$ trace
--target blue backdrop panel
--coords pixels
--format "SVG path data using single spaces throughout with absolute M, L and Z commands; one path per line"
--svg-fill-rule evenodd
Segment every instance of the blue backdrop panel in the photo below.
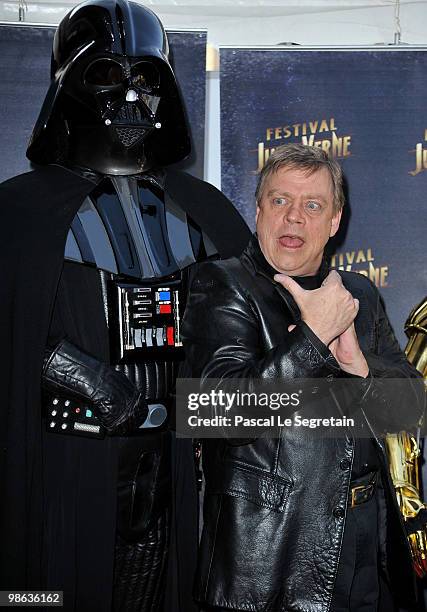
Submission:
M 192 142 L 192 153 L 189 158 L 178 166 L 184 170 L 200 178 L 204 176 L 205 119 L 206 81 L 206 50 L 207 32 L 182 32 L 168 31 L 168 36 L 171 52 L 171 59 L 184 101 L 186 109 L 188 122 L 191 130 Z
M 427 95 L 427 54 L 425 49 L 363 49 L 345 50 L 221 49 L 221 101 L 222 189 L 254 228 L 256 173 L 274 148 L 288 142 L 314 144 L 328 150 L 341 161 L 348 184 L 348 205 L 340 232 L 333 246 L 332 266 L 364 273 L 376 283 L 385 298 L 389 315 L 401 344 L 407 344 L 402 326 L 411 308 L 427 294 L 427 272 L 425 262 L 427 227 L 426 203 L 427 195 L 427 121 L 425 110 Z
M 0 167 L 0 181 L 29 170 L 30 166 L 25 156 L 26 147 L 49 84 L 51 50 L 55 27 L 50 27 L 23 25 L 0 25 L 0 53 L 2 60 L 0 67 L 0 88 L 2 103 L 0 110 L 0 141 L 2 153 L 2 163 Z M 206 50 L 206 32 L 185 32 L 171 31 L 168 35 L 175 72 L 181 88 L 192 133 L 193 153 L 182 167 L 196 176 L 203 177 L 204 157 L 205 80 Z

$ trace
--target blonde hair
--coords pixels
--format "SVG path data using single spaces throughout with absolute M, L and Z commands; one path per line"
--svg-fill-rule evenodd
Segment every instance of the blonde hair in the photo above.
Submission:
M 269 176 L 283 167 L 294 169 L 306 170 L 308 175 L 325 168 L 328 170 L 332 181 L 333 189 L 333 206 L 336 214 L 343 208 L 345 201 L 343 186 L 343 175 L 341 167 L 337 161 L 331 157 L 323 150 L 317 147 L 295 143 L 291 143 L 279 147 L 271 154 L 266 163 L 260 172 L 257 186 L 255 194 L 257 205 L 259 205 L 262 198 L 266 182 Z

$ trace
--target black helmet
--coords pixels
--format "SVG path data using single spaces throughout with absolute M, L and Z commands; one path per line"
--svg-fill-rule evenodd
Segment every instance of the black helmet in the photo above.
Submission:
M 54 37 L 51 68 L 51 83 L 29 144 L 26 157 L 38 164 L 69 162 L 106 174 L 127 175 L 143 171 L 154 165 L 167 165 L 184 159 L 190 152 L 190 138 L 182 103 L 173 71 L 168 59 L 168 41 L 161 22 L 152 11 L 138 4 L 124 0 L 90 0 L 75 7 L 60 23 Z

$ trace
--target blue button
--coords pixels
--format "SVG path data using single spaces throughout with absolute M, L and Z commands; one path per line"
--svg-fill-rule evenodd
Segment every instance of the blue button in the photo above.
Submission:
M 159 294 L 159 300 L 170 300 L 170 295 L 171 295 L 169 291 L 160 291 Z
M 91 410 L 87 409 L 86 410 L 86 417 L 90 417 L 89 418 L 93 416 L 93 414 Z

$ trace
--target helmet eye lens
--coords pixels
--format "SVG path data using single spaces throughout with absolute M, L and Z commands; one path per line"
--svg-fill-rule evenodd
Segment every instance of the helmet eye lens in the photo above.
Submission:
M 133 84 L 147 92 L 151 92 L 159 88 L 160 80 L 159 70 L 150 62 L 139 62 L 132 67 L 132 80 Z
M 124 79 L 122 66 L 118 63 L 112 60 L 106 59 L 100 59 L 93 62 L 87 69 L 85 75 L 85 81 L 89 84 L 99 86 L 115 86 L 121 84 Z

